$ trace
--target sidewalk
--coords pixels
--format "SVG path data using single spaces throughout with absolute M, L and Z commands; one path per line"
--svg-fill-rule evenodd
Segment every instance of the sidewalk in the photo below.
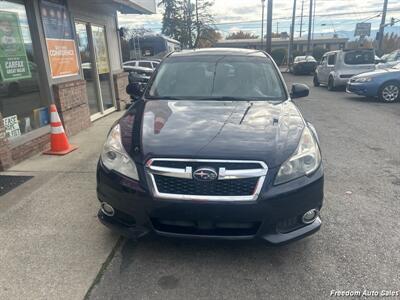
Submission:
M 3 174 L 18 175 L 30 175 L 34 178 L 0 198 L 0 299 L 83 299 L 118 240 L 118 236 L 113 234 L 99 223 L 96 216 L 99 205 L 96 197 L 95 170 L 102 144 L 111 125 L 122 113 L 116 112 L 94 123 L 92 127 L 82 132 L 70 140 L 71 143 L 80 146 L 78 150 L 64 157 L 38 155 L 12 168 Z

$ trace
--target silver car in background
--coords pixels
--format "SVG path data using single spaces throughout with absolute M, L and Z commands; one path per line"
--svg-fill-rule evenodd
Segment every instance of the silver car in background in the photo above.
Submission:
M 383 62 L 376 65 L 376 69 L 380 69 L 391 68 L 395 66 L 400 63 L 400 49 L 399 49 L 387 54 L 383 60 Z
M 334 90 L 339 87 L 345 87 L 351 77 L 366 72 L 371 71 L 375 69 L 375 51 L 372 49 L 356 49 L 352 50 L 340 50 L 328 52 L 324 54 L 316 70 L 314 77 L 314 86 L 318 86 L 321 84 L 327 85 L 329 91 Z

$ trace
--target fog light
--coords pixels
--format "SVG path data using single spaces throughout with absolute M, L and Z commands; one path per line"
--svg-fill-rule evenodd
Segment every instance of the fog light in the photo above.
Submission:
M 115 212 L 113 207 L 107 203 L 106 202 L 102 202 L 101 205 L 101 209 L 104 215 L 105 213 L 105 215 L 110 217 L 114 216 Z
M 302 218 L 302 222 L 305 224 L 309 224 L 313 223 L 318 216 L 319 212 L 317 209 L 312 209 L 304 214 Z

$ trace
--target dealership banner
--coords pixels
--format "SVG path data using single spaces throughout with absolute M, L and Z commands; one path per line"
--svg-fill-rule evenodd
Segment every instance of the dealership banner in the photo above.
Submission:
M 40 3 L 41 16 L 45 35 L 49 59 L 51 70 L 52 78 L 56 78 L 77 75 L 79 74 L 79 67 L 76 48 L 72 26 L 67 8 L 64 1 L 60 0 L 42 0 Z
M 31 78 L 31 72 L 30 72 L 28 60 L 23 38 L 18 14 L 10 12 L 0 11 L 0 81 L 13 81 L 22 79 Z

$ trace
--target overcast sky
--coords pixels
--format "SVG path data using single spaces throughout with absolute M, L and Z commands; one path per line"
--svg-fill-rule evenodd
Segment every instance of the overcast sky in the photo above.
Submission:
M 349 31 L 354 30 L 355 24 L 368 18 L 376 16 L 378 12 L 382 10 L 384 0 L 316 0 L 316 11 L 315 32 Z M 214 15 L 217 29 L 224 35 L 234 31 L 242 30 L 260 34 L 261 10 L 261 0 L 215 0 L 212 12 Z M 293 0 L 274 0 L 273 23 L 273 30 L 281 32 L 285 31 L 290 32 L 290 22 L 292 11 Z M 154 15 L 143 16 L 133 15 L 120 15 L 120 26 L 144 27 L 159 32 L 161 29 L 162 9 L 158 8 L 158 13 Z M 387 20 L 389 21 L 391 17 L 400 18 L 400 0 L 389 0 L 388 13 Z M 296 30 L 298 35 L 302 0 L 297 0 L 297 9 Z M 371 20 L 373 29 L 379 27 L 380 17 L 376 17 Z M 309 5 L 309 0 L 304 0 L 304 15 L 308 15 Z M 307 29 L 308 20 L 305 17 L 304 22 L 303 30 Z M 400 25 L 394 30 L 400 34 Z

